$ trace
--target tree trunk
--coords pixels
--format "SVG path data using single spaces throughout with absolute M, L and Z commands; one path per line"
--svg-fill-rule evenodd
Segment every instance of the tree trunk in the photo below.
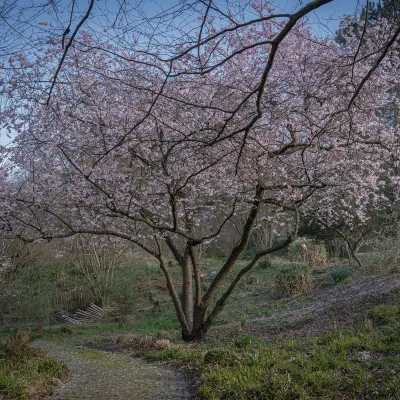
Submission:
M 183 260 L 182 271 L 182 306 L 186 319 L 188 325 L 191 330 L 193 326 L 193 284 L 192 269 L 190 259 L 187 252 Z
M 210 328 L 212 324 L 206 324 L 204 323 L 206 311 L 206 307 L 202 306 L 195 306 L 193 314 L 193 322 L 192 329 L 190 333 L 186 333 L 182 331 L 182 339 L 189 342 L 192 341 L 199 341 L 204 339 Z

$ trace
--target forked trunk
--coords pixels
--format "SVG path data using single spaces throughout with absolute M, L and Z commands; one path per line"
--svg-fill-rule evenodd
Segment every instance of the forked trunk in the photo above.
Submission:
M 206 324 L 204 320 L 205 318 L 206 309 L 200 306 L 196 306 L 194 310 L 193 317 L 193 323 L 192 328 L 190 332 L 186 332 L 182 330 L 182 339 L 189 342 L 192 341 L 199 341 L 204 339 L 208 332 L 210 328 L 211 324 Z

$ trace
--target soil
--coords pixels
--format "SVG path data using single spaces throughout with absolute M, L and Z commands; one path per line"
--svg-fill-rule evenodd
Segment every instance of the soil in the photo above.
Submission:
M 310 304 L 291 311 L 276 313 L 266 317 L 257 318 L 247 321 L 245 327 L 234 333 L 246 336 L 250 334 L 269 339 L 313 335 L 320 333 L 325 333 L 339 327 L 358 326 L 366 322 L 370 310 L 375 306 L 382 304 L 391 304 L 400 305 L 400 275 L 398 274 L 361 282 L 352 286 L 342 287 L 337 285 L 314 293 L 314 297 Z M 217 335 L 221 329 L 226 330 L 227 326 L 220 326 L 214 330 Z

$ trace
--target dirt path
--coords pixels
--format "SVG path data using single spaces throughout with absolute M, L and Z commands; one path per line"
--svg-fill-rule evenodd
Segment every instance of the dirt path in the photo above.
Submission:
M 252 334 L 267 338 L 282 337 L 288 337 L 300 335 L 307 335 L 328 332 L 336 327 L 353 325 L 359 323 L 373 306 L 379 304 L 382 299 L 389 296 L 395 302 L 400 304 L 400 274 L 365 281 L 355 285 L 346 287 L 336 286 L 320 294 L 316 293 L 310 304 L 293 310 L 275 313 L 267 317 L 255 318 L 247 321 L 246 328 L 241 330 L 241 335 Z M 230 325 L 223 325 L 216 328 L 216 332 L 225 329 Z
M 364 282 L 353 286 L 342 288 L 333 288 L 330 292 L 325 293 L 323 297 L 316 297 L 310 305 L 300 309 L 274 314 L 268 317 L 264 317 L 252 319 L 250 322 L 256 322 L 274 319 L 274 318 L 291 317 L 289 316 L 302 317 L 309 316 L 322 313 L 333 306 L 344 302 L 348 303 L 353 301 L 356 302 L 369 296 L 380 295 L 380 294 L 389 293 L 394 290 L 400 288 L 400 276 L 396 275 L 378 279 L 372 281 Z
M 129 400 L 154 400 L 163 399 L 167 400 L 190 399 L 188 386 L 182 374 L 169 368 L 147 363 L 139 359 L 133 358 L 126 355 L 82 348 L 73 347 L 38 341 L 33 346 L 42 349 L 64 363 L 70 371 L 71 379 L 65 384 L 55 388 L 53 394 L 47 399 L 68 400 L 104 400 L 108 399 Z

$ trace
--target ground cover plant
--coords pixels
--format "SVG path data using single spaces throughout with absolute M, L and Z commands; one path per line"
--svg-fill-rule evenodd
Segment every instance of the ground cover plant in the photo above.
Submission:
M 244 280 L 217 322 L 214 334 L 204 344 L 186 345 L 180 341 L 180 328 L 167 293 L 162 288 L 163 277 L 156 265 L 152 269 L 145 265 L 137 267 L 133 287 L 134 291 L 141 290 L 140 307 L 135 310 L 135 319 L 130 322 L 101 322 L 79 325 L 45 327 L 43 339 L 63 346 L 75 345 L 141 355 L 185 369 L 191 382 L 196 386 L 199 394 L 203 399 L 240 398 L 317 398 L 323 396 L 334 399 L 337 393 L 344 398 L 357 398 L 356 393 L 361 393 L 367 398 L 386 398 L 390 398 L 398 389 L 396 370 L 399 339 L 396 335 L 399 321 L 399 292 L 391 289 L 397 278 L 388 267 L 384 273 L 381 269 L 355 268 L 352 276 L 341 285 L 334 285 L 330 273 L 338 267 L 334 265 L 316 269 L 311 275 L 313 282 L 311 292 L 283 299 L 276 295 L 275 285 L 280 275 L 282 262 L 291 263 L 283 256 L 269 258 L 252 272 L 258 279 L 258 283 L 249 283 Z M 369 298 L 367 293 L 356 299 L 353 289 L 365 285 L 378 288 L 381 281 L 385 282 L 381 295 Z M 221 259 L 207 259 L 201 261 L 202 273 L 211 280 Z M 319 302 L 326 302 L 326 308 L 301 316 L 304 309 L 308 309 Z M 329 319 L 321 322 L 326 329 L 320 332 L 318 319 L 327 314 Z M 153 304 L 150 293 L 159 299 L 159 305 Z M 156 293 L 150 291 L 155 287 L 161 287 Z M 265 376 L 271 377 L 269 384 Z
M 151 359 L 178 361 L 189 369 L 194 369 L 200 378 L 199 399 L 315 399 L 319 398 L 336 399 L 362 398 L 367 399 L 396 399 L 400 392 L 400 378 L 398 372 L 398 364 L 400 359 L 399 306 L 378 306 L 369 312 L 372 324 L 361 324 L 355 329 L 337 329 L 330 333 L 322 335 L 287 339 L 262 340 L 254 336 L 240 336 L 235 339 L 226 339 L 222 345 L 220 340 L 192 347 L 175 344 L 172 349 L 145 351 Z
M 67 375 L 67 370 L 65 366 L 53 358 L 47 355 L 42 351 L 31 347 L 29 333 L 21 330 L 17 330 L 14 332 L 9 332 L 5 340 L 0 343 L 0 399 L 15 399 L 28 400 L 40 398 L 50 393 L 53 386 L 65 380 Z

